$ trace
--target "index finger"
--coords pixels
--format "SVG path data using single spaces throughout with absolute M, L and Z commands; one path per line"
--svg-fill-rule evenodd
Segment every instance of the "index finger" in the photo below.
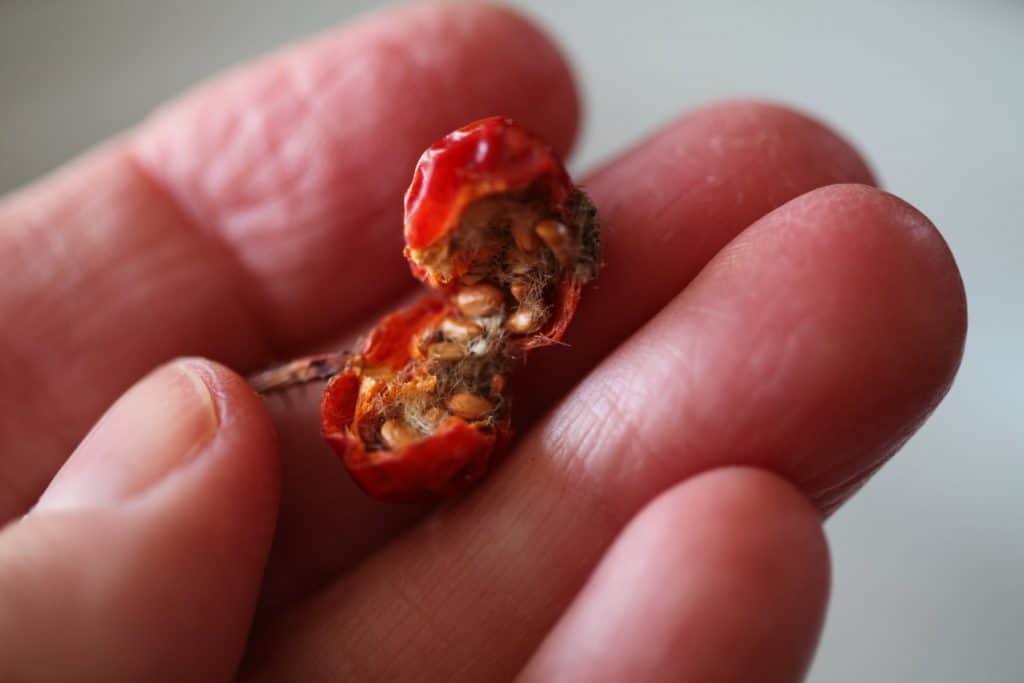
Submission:
M 509 10 L 480 5 L 428 4 L 386 12 L 227 76 L 166 109 L 136 131 L 0 204 L 0 270 L 6 277 L 0 295 L 0 318 L 19 322 L 0 339 L 0 375 L 6 379 L 0 403 L 0 522 L 31 504 L 65 456 L 101 411 L 137 377 L 168 358 L 184 354 L 206 355 L 242 370 L 295 351 L 397 296 L 411 280 L 400 257 L 401 197 L 418 152 L 443 133 L 476 117 L 499 112 L 518 117 L 565 153 L 575 133 L 577 106 L 571 75 L 559 52 L 539 30 Z

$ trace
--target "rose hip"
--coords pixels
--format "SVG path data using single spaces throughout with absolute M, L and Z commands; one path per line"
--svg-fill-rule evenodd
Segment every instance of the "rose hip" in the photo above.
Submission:
M 595 209 L 584 193 L 573 185 L 560 160 L 548 145 L 508 118 L 494 117 L 476 121 L 449 134 L 426 150 L 419 161 L 405 199 L 405 253 L 414 275 L 436 291 L 409 307 L 386 316 L 369 335 L 360 353 L 313 359 L 317 368 L 304 368 L 300 361 L 260 374 L 252 383 L 265 390 L 297 384 L 296 375 L 317 379 L 333 373 L 322 397 L 321 424 L 324 438 L 336 450 L 354 480 L 371 496 L 391 501 L 421 501 L 459 492 L 484 475 L 510 436 L 509 400 L 505 394 L 508 373 L 527 351 L 559 342 L 577 307 L 582 286 L 596 276 L 600 262 L 598 224 Z

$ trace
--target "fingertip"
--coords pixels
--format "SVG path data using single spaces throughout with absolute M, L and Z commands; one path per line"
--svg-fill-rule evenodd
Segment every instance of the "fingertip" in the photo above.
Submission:
M 716 548 L 736 561 L 734 572 L 748 568 L 763 580 L 765 572 L 779 572 L 778 581 L 800 571 L 800 582 L 806 589 L 805 596 L 810 604 L 822 607 L 827 599 L 830 577 L 830 555 L 822 524 L 822 515 L 809 498 L 788 480 L 766 470 L 744 466 L 721 467 L 697 475 L 661 494 L 648 508 L 651 515 L 663 516 L 667 522 L 659 524 L 659 528 L 679 530 L 699 519 L 705 521 L 700 527 L 686 532 L 701 537 L 700 544 L 711 549 Z M 749 557 L 749 562 L 739 560 L 738 553 Z
M 185 356 L 171 361 L 167 365 L 180 365 L 202 378 L 209 388 L 214 398 L 221 421 L 230 423 L 236 420 L 244 421 L 253 430 L 246 435 L 255 441 L 266 440 L 276 440 L 265 405 L 259 395 L 240 374 L 220 363 L 206 358 Z
M 785 217 L 774 226 L 798 233 L 782 240 L 803 239 L 805 244 L 818 243 L 804 257 L 818 255 L 823 266 L 836 268 L 850 297 L 840 301 L 844 311 L 862 318 L 866 344 L 885 345 L 891 355 L 906 358 L 907 376 L 926 398 L 920 407 L 924 414 L 929 413 L 945 394 L 959 366 L 965 342 L 967 325 L 966 295 L 959 269 L 946 240 L 928 217 L 900 197 L 864 184 L 844 183 L 824 187 L 804 195 L 779 210 Z
M 616 540 L 566 614 L 539 649 L 525 671 L 525 680 L 642 680 L 797 681 L 808 666 L 820 630 L 828 594 L 829 560 L 819 512 L 790 484 L 770 472 L 732 466 L 700 474 L 664 492 L 637 514 Z
M 234 505 L 249 498 L 254 502 L 254 513 L 260 510 L 273 513 L 269 521 L 272 528 L 281 487 L 281 466 L 276 433 L 270 416 L 263 401 L 243 377 L 226 366 L 211 360 L 195 357 L 184 357 L 174 361 L 169 365 L 180 365 L 202 378 L 208 387 L 215 403 L 220 426 L 216 439 L 210 446 L 212 456 L 222 461 L 216 464 L 215 485 L 222 489 L 219 494 L 229 497 Z M 216 502 L 219 496 L 209 493 L 212 502 Z
M 775 360 L 768 366 L 743 361 L 744 349 L 722 355 L 727 366 L 757 371 L 755 382 L 795 397 L 783 420 L 756 424 L 781 442 L 763 437 L 761 459 L 774 461 L 776 467 L 801 484 L 824 511 L 833 511 L 891 456 L 922 423 L 947 393 L 959 366 L 966 336 L 966 300 L 959 271 L 947 244 L 930 220 L 906 201 L 873 187 L 846 183 L 819 188 L 790 201 L 755 223 L 724 249 L 694 283 L 684 300 L 725 300 L 749 329 L 759 330 L 759 352 Z M 827 456 L 796 455 L 815 439 L 832 444 Z M 768 404 L 752 401 L 751 415 L 769 409 Z M 705 335 L 713 337 L 718 324 L 708 322 Z M 741 291 L 760 292 L 748 298 L 730 295 Z
M 672 622 L 677 629 L 685 622 L 702 629 L 708 646 L 699 648 L 692 665 L 702 674 L 693 675 L 691 680 L 705 680 L 717 667 L 717 658 L 731 655 L 733 675 L 722 680 L 798 680 L 811 661 L 824 620 L 830 590 L 831 562 L 820 511 L 794 484 L 768 470 L 734 465 L 707 471 L 682 482 L 656 498 L 632 523 L 649 529 L 655 536 L 647 547 L 662 549 L 667 556 L 660 561 L 676 568 L 677 584 L 665 590 L 693 594 L 689 614 Z
M 664 560 L 680 567 L 695 567 L 697 572 L 720 583 L 717 588 L 730 595 L 737 605 L 757 604 L 765 593 L 774 592 L 782 597 L 771 615 L 779 625 L 793 623 L 810 636 L 819 630 L 830 590 L 831 562 L 821 511 L 793 483 L 767 470 L 746 466 L 728 466 L 701 472 L 663 492 L 637 514 L 623 534 L 649 534 L 646 546 L 662 549 Z
M 122 532 L 126 555 L 119 560 L 133 571 L 119 599 L 129 611 L 140 609 L 130 601 L 141 593 L 148 594 L 149 609 L 160 609 L 175 623 L 162 630 L 163 642 L 151 652 L 152 667 L 160 671 L 173 671 L 175 658 L 183 651 L 196 653 L 189 662 L 190 670 L 203 671 L 202 680 L 231 677 L 241 658 L 258 602 L 265 568 L 276 526 L 281 492 L 281 466 L 275 431 L 263 402 L 240 375 L 223 365 L 204 358 L 188 357 L 175 360 L 170 364 L 185 367 L 209 386 L 221 427 L 202 455 L 189 465 L 178 470 L 131 503 L 124 511 L 133 518 Z
M 960 272 L 949 245 L 936 225 L 921 211 L 901 197 L 871 186 L 853 183 L 842 183 L 822 188 L 808 199 L 832 207 L 858 221 L 869 237 L 878 242 L 873 246 L 878 253 L 892 253 L 894 266 L 901 259 L 907 270 L 916 274 L 915 280 L 920 286 L 920 296 L 945 305 L 925 307 L 940 314 L 947 322 L 953 332 L 959 331 L 961 338 L 966 330 L 966 295 Z
M 280 482 L 277 454 L 269 419 L 258 397 L 237 374 L 209 360 L 185 357 L 155 369 L 119 399 L 70 459 L 33 512 L 0 533 L 0 602 L 12 609 L 0 619 L 0 670 L 17 672 L 12 679 L 139 680 L 226 680 L 233 674 L 247 639 L 274 530 Z

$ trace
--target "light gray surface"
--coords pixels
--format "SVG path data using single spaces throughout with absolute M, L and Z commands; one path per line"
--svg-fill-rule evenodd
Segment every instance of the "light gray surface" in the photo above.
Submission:
M 961 266 L 968 288 L 971 328 L 963 369 L 948 399 L 902 453 L 828 526 L 835 562 L 833 603 L 812 681 L 836 683 L 874 681 L 1024 681 L 1024 649 L 1020 630 L 1024 609 L 1024 417 L 1024 313 L 1024 197 L 1024 4 L 1010 0 L 860 2 L 738 1 L 596 3 L 534 0 L 520 3 L 563 40 L 581 74 L 587 105 L 586 128 L 573 166 L 581 170 L 682 109 L 722 96 L 755 95 L 793 102 L 826 118 L 863 147 L 887 186 L 925 211 L 942 228 Z M 238 0 L 158 2 L 0 0 L 0 191 L 7 191 L 143 116 L 153 105 L 213 71 L 344 19 L 379 2 L 301 0 L 266 8 Z

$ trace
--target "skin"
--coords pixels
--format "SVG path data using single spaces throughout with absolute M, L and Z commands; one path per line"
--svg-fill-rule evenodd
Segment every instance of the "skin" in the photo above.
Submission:
M 564 347 L 539 351 L 515 381 L 519 441 L 500 469 L 467 497 L 433 509 L 379 504 L 358 493 L 317 433 L 316 388 L 265 406 L 236 374 L 314 350 L 345 345 L 410 291 L 401 253 L 401 197 L 419 151 L 452 128 L 495 111 L 519 119 L 565 153 L 572 144 L 579 110 L 571 74 L 551 39 L 510 10 L 446 3 L 391 10 L 229 74 L 172 104 L 138 128 L 0 203 L 0 317 L 8 322 L 0 356 L 0 540 L 0 678 L 100 680 L 254 680 L 572 680 L 799 681 L 813 652 L 827 600 L 829 568 L 821 521 L 860 487 L 922 423 L 952 382 L 963 347 L 967 315 L 959 272 L 938 231 L 917 209 L 877 189 L 859 154 L 819 122 L 777 105 L 731 101 L 688 112 L 582 181 L 602 213 L 607 269 L 585 296 Z

